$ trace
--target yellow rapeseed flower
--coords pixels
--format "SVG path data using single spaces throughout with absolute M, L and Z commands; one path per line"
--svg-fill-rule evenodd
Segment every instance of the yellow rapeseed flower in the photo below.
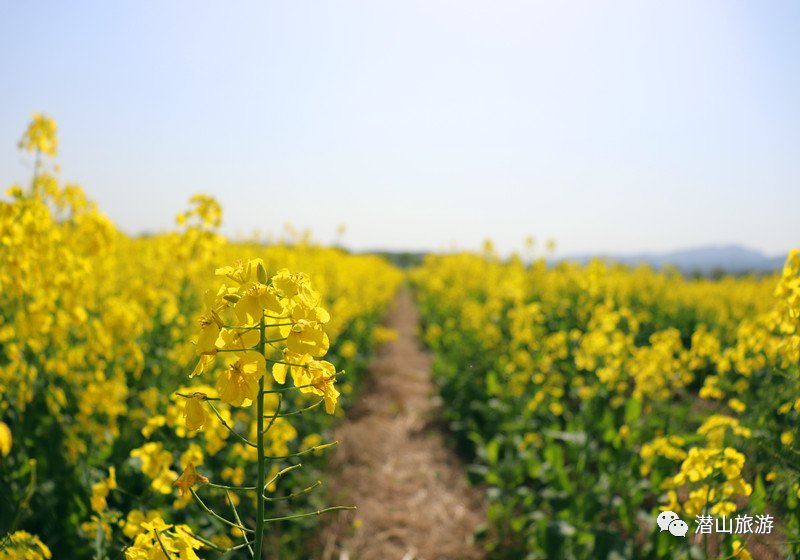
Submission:
M 11 431 L 7 424 L 0 421 L 0 454 L 4 456 L 8 456 L 11 450 L 13 440 Z
M 301 389 L 302 392 L 316 394 L 324 397 L 324 403 L 327 414 L 333 414 L 340 394 L 335 386 L 336 374 L 335 366 L 327 361 L 321 361 L 313 360 L 306 365 L 304 382 L 300 385 L 311 385 Z
M 205 409 L 203 403 L 206 396 L 202 393 L 194 393 L 190 398 L 186 399 L 185 407 L 183 416 L 185 420 L 186 428 L 190 431 L 194 431 L 201 430 L 208 420 L 208 414 Z
M 57 133 L 57 126 L 55 120 L 51 117 L 35 112 L 32 116 L 32 121 L 19 143 L 19 148 L 32 153 L 37 151 L 49 156 L 56 156 L 58 144 Z
M 266 373 L 266 366 L 264 356 L 257 352 L 247 351 L 229 358 L 229 366 L 218 375 L 216 387 L 221 400 L 234 406 L 248 406 L 256 399 L 258 392 L 258 380 Z
M 48 560 L 52 558 L 52 554 L 49 548 L 45 544 L 41 542 L 40 538 L 25 531 L 17 531 L 9 535 L 3 536 L 0 540 L 0 560 Z
M 322 326 L 330 320 L 330 316 L 327 311 L 320 307 L 307 307 L 295 304 L 291 314 L 291 324 L 280 327 L 282 336 L 287 337 L 286 345 L 289 351 L 299 354 L 308 354 L 314 357 L 321 357 L 327 352 L 330 342 Z
M 182 496 L 189 493 L 190 488 L 197 484 L 204 485 L 209 483 L 209 479 L 206 477 L 197 473 L 194 464 L 190 462 L 177 480 L 176 479 L 172 486 L 179 488 Z

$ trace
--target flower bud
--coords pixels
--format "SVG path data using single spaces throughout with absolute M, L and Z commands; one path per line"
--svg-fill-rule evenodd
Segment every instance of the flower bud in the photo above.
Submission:
M 258 262 L 257 267 L 257 275 L 258 281 L 262 284 L 267 284 L 268 278 L 266 269 L 263 264 L 264 263 Z

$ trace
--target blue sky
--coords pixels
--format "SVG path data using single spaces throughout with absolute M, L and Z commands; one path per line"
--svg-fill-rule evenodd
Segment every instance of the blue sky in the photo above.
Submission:
M 224 204 L 226 233 L 281 232 L 285 223 L 312 229 L 319 240 L 331 241 L 339 224 L 346 224 L 345 244 L 355 248 L 436 249 L 477 247 L 491 236 L 501 249 L 520 248 L 526 235 L 557 240 L 560 253 L 657 251 L 711 244 L 739 243 L 777 255 L 800 243 L 800 2 L 577 2 L 405 0 L 401 2 L 7 2 L 0 9 L 0 186 L 27 179 L 31 164 L 15 147 L 32 111 L 45 111 L 59 121 L 63 178 L 80 183 L 114 221 L 130 233 L 168 229 L 192 192 L 212 193 Z

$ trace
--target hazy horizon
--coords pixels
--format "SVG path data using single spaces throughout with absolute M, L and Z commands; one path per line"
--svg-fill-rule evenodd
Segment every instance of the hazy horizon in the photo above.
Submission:
M 168 230 L 193 193 L 213 194 L 224 206 L 224 233 L 249 235 L 256 229 L 280 237 L 285 223 L 311 231 L 323 244 L 338 240 L 350 249 L 419 250 L 478 249 L 487 237 L 502 251 L 523 250 L 525 237 L 533 235 L 541 252 L 547 239 L 556 240 L 558 256 L 588 253 L 634 254 L 736 244 L 777 257 L 800 243 L 800 157 L 800 37 L 794 31 L 800 22 L 800 4 L 786 1 L 751 4 L 674 2 L 663 5 L 638 3 L 414 2 L 263 5 L 249 2 L 221 5 L 203 2 L 112 4 L 97 2 L 10 4 L 0 10 L 0 73 L 6 83 L 0 108 L 0 188 L 29 179 L 30 163 L 15 147 L 33 111 L 43 111 L 59 121 L 61 177 L 79 184 L 124 231 L 133 234 Z M 348 229 L 341 239 L 335 234 L 341 223 Z

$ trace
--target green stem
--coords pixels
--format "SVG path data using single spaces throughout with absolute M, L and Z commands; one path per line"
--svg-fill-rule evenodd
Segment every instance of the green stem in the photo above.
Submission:
M 160 532 L 157 530 L 155 530 L 154 533 L 159 544 L 161 549 L 163 552 L 166 558 L 171 560 L 173 558 L 171 554 L 168 552 L 163 543 L 160 536 Z
M 246 438 L 237 432 L 225 421 L 216 408 L 211 402 L 207 401 L 212 410 L 221 423 L 228 429 L 230 433 L 234 435 L 244 443 L 252 447 L 258 447 L 251 442 Z
M 280 409 L 282 405 L 283 400 L 282 395 L 278 394 L 278 401 L 275 412 L 272 416 L 270 421 L 262 433 L 265 434 L 269 431 L 277 419 L 280 415 Z M 264 418 L 268 417 L 264 414 Z
M 31 189 L 32 193 L 35 189 L 35 188 L 41 166 L 41 151 L 37 148 L 36 150 L 34 168 L 34 172 L 32 180 Z
M 276 480 L 284 475 L 293 469 L 302 467 L 302 463 L 300 463 L 283 469 L 274 475 L 272 479 L 265 483 L 265 485 L 262 490 L 262 492 L 266 491 L 266 488 L 273 484 Z
M 256 415 L 257 425 L 258 479 L 256 486 L 259 489 L 257 493 L 257 509 L 254 558 L 256 560 L 261 560 L 263 542 L 265 502 L 262 489 L 265 485 L 264 437 L 264 375 L 259 380 L 259 388 Z M 267 342 L 266 335 L 265 320 L 262 311 L 262 316 L 260 320 L 260 349 L 265 358 L 267 357 Z
M 322 484 L 322 482 L 318 480 L 316 483 L 304 489 L 294 493 L 285 496 L 274 498 L 266 497 L 265 495 L 265 500 L 272 502 L 288 500 L 305 494 L 309 493 Z
M 324 402 L 324 398 L 311 405 L 307 407 L 289 412 L 271 415 L 265 415 L 265 418 L 284 417 L 294 415 L 299 415 L 311 410 L 319 406 Z
M 220 552 L 227 552 L 231 550 L 231 548 L 224 548 L 217 545 L 211 541 L 208 540 L 199 535 L 193 534 L 190 537 L 204 544 L 213 550 Z
M 236 521 L 239 525 L 243 525 L 235 505 L 231 497 L 230 493 L 226 489 L 226 496 L 230 504 Z M 254 554 L 253 550 L 250 545 L 246 534 L 242 532 L 242 537 L 252 557 Z
M 256 490 L 257 488 L 254 486 L 250 487 L 238 486 L 223 485 L 215 483 L 210 482 L 206 484 L 207 486 L 224 490 L 238 491 L 243 492 Z
M 232 522 L 216 513 L 207 506 L 197 494 L 194 489 L 190 488 L 190 493 L 191 491 L 193 497 L 204 511 L 208 514 L 227 525 L 245 532 L 253 533 L 253 530 L 237 524 Z
M 28 511 L 30 501 L 36 489 L 37 469 L 37 463 L 35 459 L 30 459 L 28 465 L 30 469 L 30 478 L 23 498 L 20 503 L 14 518 L 10 526 L 9 534 L 15 531 L 22 517 L 23 513 Z
M 106 557 L 104 553 L 104 532 L 102 523 L 98 523 L 95 538 L 95 553 L 94 560 L 102 560 Z
M 356 510 L 356 506 L 335 506 L 311 512 L 280 517 L 270 518 L 262 520 L 266 523 L 289 520 L 314 516 L 333 511 L 348 510 Z
M 293 390 L 301 389 L 311 387 L 315 387 L 320 384 L 332 380 L 336 381 L 337 375 L 343 375 L 345 372 L 340 372 L 335 375 L 323 377 L 321 380 L 316 383 L 290 387 L 286 387 L 281 389 L 276 389 L 265 391 L 265 393 L 281 393 Z
M 254 541 L 247 541 L 235 546 L 225 548 L 221 547 L 197 534 L 192 534 L 191 538 L 196 540 L 204 544 L 213 550 L 218 552 L 225 553 L 241 549 L 253 544 Z
M 217 348 L 216 353 L 237 352 L 258 351 L 264 348 L 264 344 L 270 344 L 272 343 L 286 341 L 289 337 L 282 337 L 284 338 L 272 339 L 264 339 L 260 342 L 258 346 L 254 347 L 230 348 Z M 266 353 L 264 349 L 264 354 L 266 359 Z
M 267 361 L 277 364 L 281 364 L 293 367 L 297 367 L 306 369 L 309 367 L 305 364 L 297 364 L 289 362 L 287 362 L 279 360 L 273 360 L 267 357 Z
M 267 456 L 263 458 L 266 460 L 274 460 L 285 459 L 302 456 L 311 453 L 315 451 L 321 450 L 338 444 L 338 441 L 333 441 L 335 442 L 314 446 L 299 452 L 286 455 L 282 456 Z

